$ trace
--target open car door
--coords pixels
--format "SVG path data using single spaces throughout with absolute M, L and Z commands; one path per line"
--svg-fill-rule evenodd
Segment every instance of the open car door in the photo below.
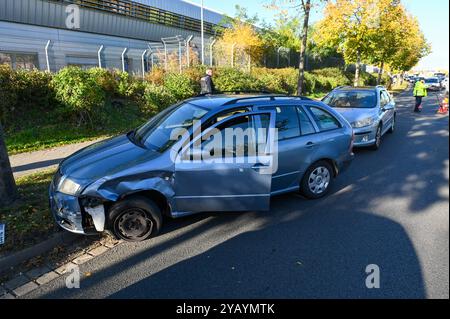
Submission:
M 174 185 L 175 193 L 173 209 L 180 213 L 208 212 L 213 211 L 235 211 L 268 210 L 270 205 L 270 197 L 272 172 L 277 163 L 274 155 L 276 151 L 274 143 L 275 139 L 275 113 L 271 111 L 259 111 L 238 114 L 222 120 L 192 139 L 192 142 L 179 153 L 175 165 L 175 172 Z

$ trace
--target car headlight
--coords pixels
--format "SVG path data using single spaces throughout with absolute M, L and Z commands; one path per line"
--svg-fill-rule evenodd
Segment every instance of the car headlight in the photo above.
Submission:
M 58 191 L 67 195 L 75 195 L 80 191 L 81 187 L 81 185 L 68 178 L 65 178 L 60 185 Z
M 352 125 L 355 128 L 360 128 L 368 126 L 370 126 L 374 123 L 374 119 L 371 117 L 369 118 L 365 118 L 365 119 L 353 122 Z

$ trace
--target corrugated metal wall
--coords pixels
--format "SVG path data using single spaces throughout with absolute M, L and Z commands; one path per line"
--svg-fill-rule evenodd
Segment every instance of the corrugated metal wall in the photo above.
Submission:
M 81 8 L 80 13 L 80 31 L 111 35 L 150 41 L 158 41 L 163 37 L 167 37 L 177 35 L 188 37 L 189 35 L 200 36 L 199 32 L 195 32 L 153 23 L 117 14 L 105 12 L 89 9 Z M 65 20 L 66 20 L 65 5 L 61 3 L 42 0 L 0 0 L 0 20 L 65 29 L 66 29 Z M 162 1 L 164 0 L 141 0 L 140 2 L 146 4 L 155 6 L 185 15 L 188 15 L 196 18 L 200 16 L 200 8 L 178 0 Z M 206 11 L 205 18 L 219 22 L 221 18 L 217 13 Z
M 39 60 L 39 68 L 43 70 L 47 68 L 45 49 L 48 40 L 52 40 L 49 49 L 49 59 L 51 71 L 56 71 L 78 58 L 86 61 L 90 60 L 92 64 L 98 64 L 97 53 L 101 45 L 105 46 L 101 56 L 103 67 L 122 69 L 121 55 L 124 48 L 129 48 L 126 54 L 126 58 L 133 60 L 131 72 L 138 74 L 141 72 L 141 56 L 144 50 L 148 49 L 148 42 L 144 41 L 108 36 L 103 36 L 87 33 L 21 24 L 0 21 L 0 51 L 9 52 L 37 53 Z
M 56 2 L 37 0 L 0 0 L 0 52 L 11 52 L 38 53 L 39 68 L 43 70 L 47 69 L 45 49 L 48 40 L 52 41 L 48 51 L 51 71 L 56 71 L 70 63 L 88 64 L 93 65 L 98 64 L 97 53 L 101 45 L 105 46 L 101 56 L 103 67 L 122 69 L 121 55 L 124 48 L 128 48 L 126 55 L 131 73 L 142 74 L 141 55 L 150 42 L 160 42 L 162 37 L 180 35 L 185 38 L 194 35 L 192 44 L 200 42 L 199 33 L 166 26 L 115 14 L 87 9 L 81 9 L 80 30 L 68 30 L 65 25 L 66 15 L 64 5 Z M 199 7 L 191 5 L 179 0 L 141 0 L 139 2 L 193 17 L 200 16 Z M 219 14 L 207 11 L 204 18 L 212 22 L 218 22 L 222 18 Z

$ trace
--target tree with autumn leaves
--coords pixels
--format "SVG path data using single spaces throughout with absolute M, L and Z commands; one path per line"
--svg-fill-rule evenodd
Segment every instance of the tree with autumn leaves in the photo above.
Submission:
M 360 66 L 362 62 L 378 65 L 380 70 L 378 81 L 385 67 L 398 71 L 408 71 L 423 57 L 430 53 L 430 48 L 419 26 L 418 21 L 407 12 L 400 0 L 336 0 L 327 2 L 324 12 L 324 18 L 318 23 L 314 37 L 317 44 L 323 47 L 335 47 L 342 53 L 347 64 L 355 62 L 355 86 L 359 85 Z

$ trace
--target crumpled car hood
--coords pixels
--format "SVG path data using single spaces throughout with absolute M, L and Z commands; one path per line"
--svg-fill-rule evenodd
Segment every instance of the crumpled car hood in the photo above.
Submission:
M 110 176 L 133 167 L 146 163 L 159 156 L 160 154 L 154 151 L 142 148 L 132 143 L 125 134 L 120 136 L 96 143 L 85 148 L 73 154 L 64 160 L 60 165 L 60 169 L 62 174 L 78 180 L 93 181 L 106 176 Z

